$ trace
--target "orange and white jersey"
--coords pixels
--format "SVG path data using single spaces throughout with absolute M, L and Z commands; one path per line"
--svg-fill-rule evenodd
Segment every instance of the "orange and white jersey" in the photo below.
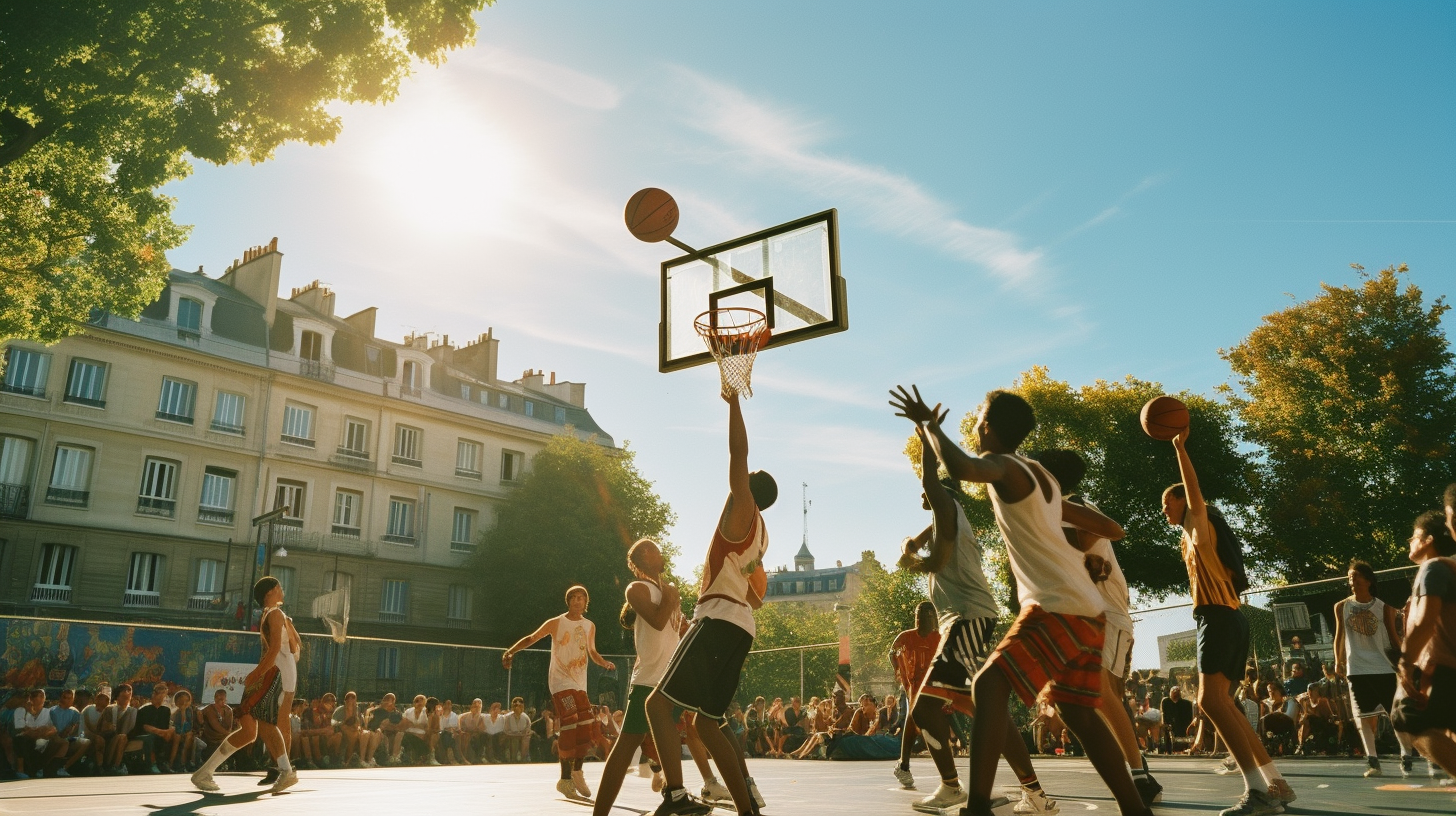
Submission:
M 752 635 L 757 634 L 750 600 L 761 601 L 767 585 L 767 577 L 761 562 L 769 543 L 762 515 L 755 509 L 753 523 L 749 532 L 740 541 L 731 541 L 723 535 L 720 524 L 715 530 L 704 567 L 694 617 L 716 619 L 733 623 Z
M 578 620 L 570 620 L 565 613 L 553 619 L 554 626 L 551 632 L 551 653 L 548 677 L 548 688 L 553 695 L 566 690 L 587 690 L 587 665 L 590 659 L 589 653 L 594 641 L 594 624 L 584 617 Z

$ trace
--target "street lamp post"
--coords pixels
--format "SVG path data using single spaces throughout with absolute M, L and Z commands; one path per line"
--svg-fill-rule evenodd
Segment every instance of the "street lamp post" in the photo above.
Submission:
M 255 538 L 255 556 L 252 563 L 251 575 L 248 587 L 244 589 L 249 596 L 247 603 L 249 613 L 245 616 L 242 628 L 246 629 L 251 621 L 253 607 L 256 602 L 251 597 L 250 588 L 255 584 L 258 577 L 256 572 L 261 568 L 266 571 L 266 564 L 271 554 L 271 549 L 274 523 L 287 512 L 288 507 L 280 507 L 252 519 L 252 525 L 257 531 Z M 265 550 L 262 527 L 265 523 L 268 527 L 268 539 Z

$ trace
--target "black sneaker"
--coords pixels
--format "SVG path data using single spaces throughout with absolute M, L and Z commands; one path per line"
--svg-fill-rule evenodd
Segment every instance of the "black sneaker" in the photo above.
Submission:
M 266 769 L 264 778 L 257 783 L 258 786 L 271 786 L 276 782 L 280 774 L 279 769 L 275 766 Z
M 1135 785 L 1145 806 L 1149 807 L 1161 801 L 1163 788 L 1150 774 L 1141 774 L 1133 777 Z
M 713 806 L 694 799 L 688 793 L 685 788 L 678 787 L 663 790 L 663 803 L 656 808 L 653 816 L 706 816 L 713 811 Z

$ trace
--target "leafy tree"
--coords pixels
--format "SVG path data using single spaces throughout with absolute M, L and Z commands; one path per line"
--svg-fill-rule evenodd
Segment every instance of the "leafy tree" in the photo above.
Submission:
M 500 506 L 495 527 L 481 535 L 479 547 L 466 568 L 481 583 L 481 605 L 492 641 L 504 646 L 535 629 L 544 620 L 565 611 L 564 593 L 571 584 L 583 584 L 592 596 L 587 616 L 597 625 L 600 651 L 631 651 L 632 637 L 616 624 L 627 584 L 633 580 L 625 559 L 626 550 L 640 537 L 657 539 L 670 563 L 677 550 L 662 538 L 676 518 L 670 507 L 653 492 L 653 485 L 637 469 L 629 445 L 615 451 L 568 433 L 554 437 L 537 456 L 523 481 Z
M 1180 477 L 1170 443 L 1153 440 L 1142 431 L 1138 415 L 1144 402 L 1165 392 L 1159 384 L 1129 376 L 1120 382 L 1099 381 L 1074 389 L 1069 383 L 1052 379 L 1045 367 L 1037 366 L 1023 373 L 1008 389 L 1027 399 L 1037 414 L 1037 427 L 1019 449 L 1028 454 L 1051 448 L 1066 448 L 1078 451 L 1089 465 L 1081 489 L 1102 511 L 1122 523 L 1128 536 L 1116 545 L 1120 564 L 1131 587 L 1154 598 L 1187 589 L 1187 574 L 1180 558 L 1178 531 L 1167 523 L 1161 512 L 1161 492 Z M 1224 509 L 1235 523 L 1245 520 L 1243 509 L 1250 503 L 1253 466 L 1238 449 L 1234 413 L 1228 404 L 1186 391 L 1172 395 L 1185 402 L 1191 414 L 1189 448 L 1205 495 Z M 1004 546 L 985 487 L 966 483 L 967 494 L 963 504 L 981 542 L 987 548 L 988 572 L 1000 590 L 1002 604 L 1010 604 Z M 973 450 L 976 412 L 971 409 L 960 422 L 964 445 Z M 919 466 L 919 442 L 912 434 L 905 453 Z
M 491 0 L 241 0 L 224 4 L 203 0 L 53 0 L 0 4 L 0 337 L 22 337 L 49 342 L 74 332 L 92 307 L 133 316 L 162 290 L 168 268 L 164 253 L 180 244 L 187 231 L 171 221 L 172 200 L 154 190 L 189 173 L 189 156 L 219 164 L 266 160 L 286 141 L 326 144 L 338 134 L 342 123 L 331 103 L 390 101 L 414 60 L 438 65 L 445 52 L 471 42 L 477 26 L 471 15 Z
M 760 650 L 837 642 L 837 614 L 831 610 L 820 609 L 808 604 L 790 601 L 778 601 L 766 604 L 755 612 L 756 635 L 753 646 L 756 653 L 749 656 L 745 663 L 737 697 L 745 706 L 757 696 L 790 698 L 800 693 L 800 649 L 765 653 Z M 837 666 L 838 648 L 829 647 L 802 650 L 804 677 L 803 690 L 806 695 L 824 697 L 833 690 Z
M 1389 267 L 1369 276 L 1358 264 L 1359 286 L 1323 285 L 1320 295 L 1269 315 L 1239 345 L 1221 352 L 1233 368 L 1244 393 L 1232 399 L 1244 423 L 1243 437 L 1264 449 L 1260 470 L 1258 547 L 1293 581 L 1324 577 L 1343 570 L 1351 557 L 1368 559 L 1378 568 L 1400 564 L 1413 518 L 1436 503 L 1440 487 L 1450 480 L 1456 439 L 1456 367 L 1440 321 L 1449 308 L 1442 296 L 1427 304 L 1419 287 L 1401 281 L 1407 266 Z
M 915 626 L 915 608 L 928 597 L 924 576 L 901 569 L 889 571 L 878 561 L 873 551 L 865 550 L 859 565 L 861 584 L 860 592 L 851 609 L 852 679 L 857 685 L 862 677 L 892 675 L 887 656 L 891 645 L 898 634 Z

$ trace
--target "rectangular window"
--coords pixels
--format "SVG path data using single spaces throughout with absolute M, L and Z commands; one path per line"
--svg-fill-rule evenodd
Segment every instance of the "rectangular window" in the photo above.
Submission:
M 160 592 L 161 570 L 163 559 L 161 555 L 152 553 L 132 553 L 124 597 L 124 606 L 160 607 Z
M 451 585 L 448 590 L 447 611 L 448 620 L 468 622 L 471 618 L 471 587 L 464 585 Z
M 92 457 L 92 449 L 61 445 L 57 445 L 52 471 L 45 502 L 52 504 L 79 507 L 87 506 L 89 499 L 89 474 Z
M 365 353 L 366 358 L 365 365 L 365 373 L 376 376 L 382 376 L 383 372 L 382 357 L 382 352 L 379 347 L 369 346 L 365 346 Z
M 524 400 L 524 412 L 526 416 L 535 416 L 535 403 L 531 400 Z
M 509 410 L 510 406 L 510 398 L 508 394 L 501 393 L 497 395 L 497 407 L 504 409 Z
M 462 439 L 457 442 L 457 452 L 456 475 L 464 478 L 480 479 L 482 475 L 480 468 L 482 457 L 482 444 Z
M 26 485 L 29 481 L 30 459 L 34 444 L 32 440 L 22 437 L 0 436 L 0 485 Z
M 451 542 L 451 551 L 471 551 L 474 545 L 473 536 L 475 529 L 476 512 L 470 510 L 456 507 L 454 511 Z
M 352 577 L 349 573 L 334 571 L 324 572 L 324 578 L 322 588 L 322 592 L 330 592 L 340 590 L 350 591 L 352 586 Z
M 145 461 L 142 482 L 139 492 L 137 513 L 141 514 L 166 518 L 173 518 L 176 504 L 174 492 L 178 466 L 176 462 L 148 457 Z
M 156 416 L 159 419 L 189 424 L 193 423 L 196 384 L 164 376 Z
M 405 622 L 407 618 L 408 600 L 408 581 L 387 579 L 383 581 L 383 588 L 380 611 L 380 621 Z
M 216 396 L 215 407 L 210 429 L 214 431 L 239 435 L 243 435 L 245 431 L 244 419 L 246 404 L 246 396 L 229 392 L 219 391 Z
M 346 416 L 342 453 L 360 458 L 368 458 L 368 435 L 369 427 L 366 421 Z
M 185 330 L 199 334 L 202 320 L 203 306 L 201 302 L 194 299 L 183 297 L 178 300 L 177 318 L 176 322 L 179 329 Z
M 224 561 L 213 559 L 199 559 L 194 590 L 194 594 L 201 595 L 220 594 L 222 590 L 222 581 L 224 566 Z
M 412 545 L 415 543 L 415 502 L 411 500 L 397 497 L 390 497 L 389 514 L 387 530 L 384 539 L 396 543 Z
M 419 362 L 415 361 L 404 361 L 403 368 L 402 384 L 406 388 L 417 392 L 422 386 L 422 368 Z
M 566 409 L 557 405 L 554 409 L 554 420 L 556 424 L 564 425 L 566 422 Z
M 377 678 L 383 680 L 398 680 L 399 647 L 382 647 L 378 649 L 377 666 Z
M 309 447 L 314 447 L 313 432 L 313 422 L 314 410 L 310 407 L 292 404 L 286 404 L 284 412 L 281 442 Z
M 207 467 L 204 472 L 201 495 L 199 505 L 198 521 L 203 523 L 225 525 L 230 525 L 234 522 L 233 499 L 237 472 L 215 467 Z
M 357 538 L 360 534 L 362 499 L 362 494 L 354 491 L 338 490 L 336 496 L 332 526 L 332 534 Z
M 393 463 L 415 467 L 422 467 L 422 462 L 420 458 L 421 438 L 422 432 L 418 429 L 400 425 L 396 427 L 395 443 L 392 459 Z
M 301 606 L 295 593 L 296 585 L 296 571 L 293 567 L 276 565 L 271 567 L 271 574 L 278 580 L 286 598 L 293 598 L 295 604 Z
M 459 383 L 461 398 L 465 400 L 471 400 L 472 398 L 471 386 L 466 383 Z
M 508 483 L 516 482 L 520 479 L 523 454 L 513 451 L 503 450 L 501 461 L 501 481 Z
M 78 548 L 69 545 L 55 544 L 44 544 L 38 572 L 31 594 L 31 601 L 53 603 L 69 603 L 71 599 L 72 581 L 75 563 L 78 553 Z
M 49 355 L 31 350 L 12 347 L 7 350 L 7 358 L 3 384 L 0 389 L 8 392 L 44 398 L 46 378 L 48 371 Z
M 71 361 L 67 381 L 66 390 L 63 398 L 65 402 L 101 408 L 105 408 L 104 392 L 106 364 L 77 358 Z
M 304 483 L 280 479 L 277 483 L 275 494 L 274 510 L 281 507 L 287 509 L 278 523 L 301 528 L 305 509 L 306 487 Z

